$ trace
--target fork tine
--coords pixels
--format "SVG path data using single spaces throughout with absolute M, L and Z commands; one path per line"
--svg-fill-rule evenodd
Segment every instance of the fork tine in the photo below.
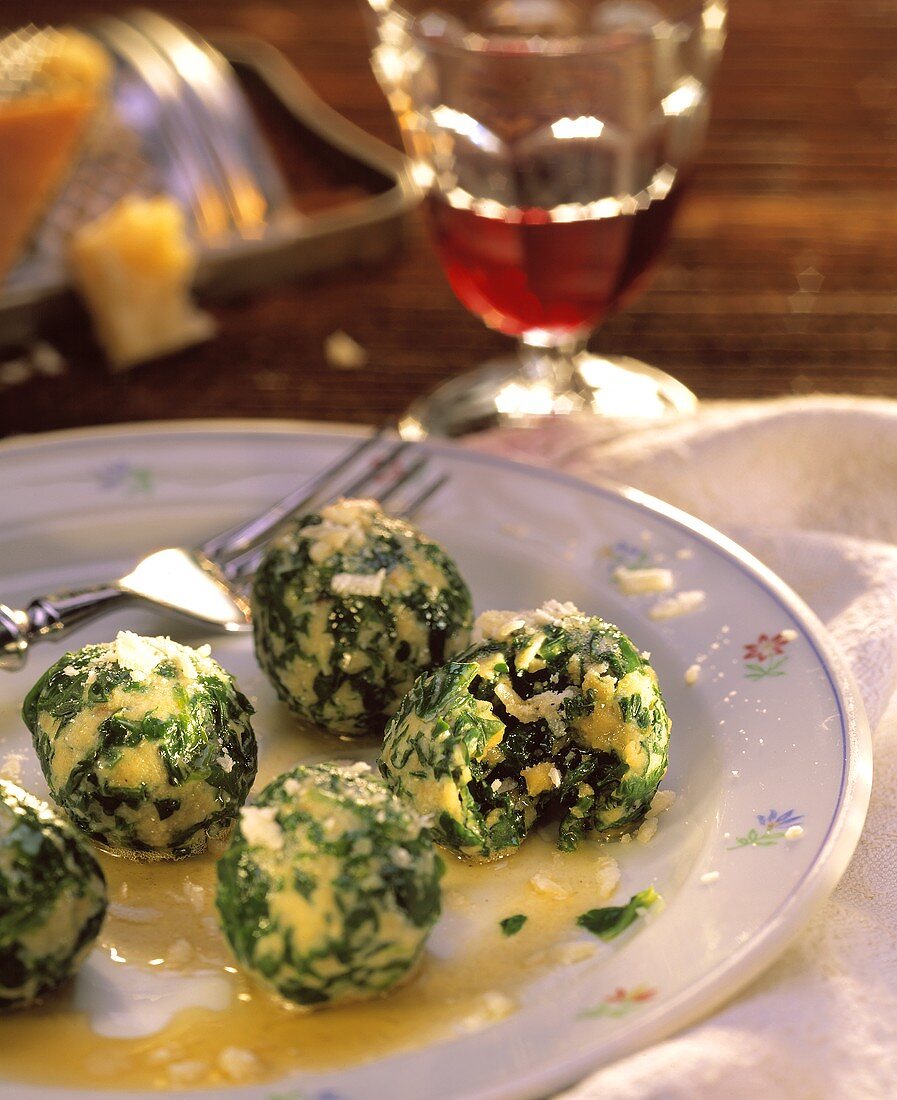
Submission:
M 243 551 L 265 538 L 289 515 L 307 506 L 328 484 L 377 443 L 388 429 L 385 425 L 377 428 L 371 436 L 367 437 L 318 474 L 303 483 L 275 503 L 262 514 L 240 523 L 212 537 L 198 547 L 198 552 L 222 565 L 221 556 Z
M 370 469 L 366 470 L 346 488 L 340 491 L 340 495 L 347 498 L 354 498 L 365 489 L 372 489 L 378 475 L 389 468 L 398 457 L 402 453 L 410 446 L 410 442 L 402 440 L 396 443 L 387 451 L 386 455 L 379 459 Z
M 400 514 L 404 516 L 414 516 L 426 502 L 438 492 L 449 480 L 449 475 L 445 473 L 434 479 L 423 487 L 417 495 L 403 505 Z
M 420 456 L 403 471 L 400 470 L 394 481 L 383 491 L 377 494 L 377 499 L 381 505 L 390 499 L 406 484 L 416 478 L 428 462 L 427 456 Z
M 405 468 L 390 470 L 399 454 L 406 450 L 410 443 L 404 441 L 390 448 L 389 453 L 338 495 L 351 497 L 365 490 L 369 491 L 381 504 L 393 496 L 401 488 L 417 478 L 430 459 L 422 454 Z M 269 540 L 265 539 L 255 543 L 244 551 L 230 558 L 222 568 L 231 583 L 238 583 L 245 580 L 255 572 L 264 554 Z M 411 502 L 400 509 L 398 514 L 409 515 L 436 491 L 447 479 L 447 475 L 424 487 Z M 374 491 L 374 483 L 383 472 L 388 470 L 389 478 L 380 491 Z

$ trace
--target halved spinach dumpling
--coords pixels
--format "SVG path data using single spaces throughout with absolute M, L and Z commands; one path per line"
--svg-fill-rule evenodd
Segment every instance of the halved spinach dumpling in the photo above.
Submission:
M 217 903 L 225 933 L 239 961 L 288 1001 L 310 1007 L 367 998 L 386 992 L 410 973 L 440 912 L 439 880 L 444 868 L 421 816 L 392 795 L 384 783 L 364 764 L 345 766 L 323 764 L 297 767 L 272 781 L 243 812 L 228 849 L 219 862 Z
M 408 798 L 419 812 L 433 815 L 435 840 L 465 857 L 487 861 L 510 853 L 518 846 L 538 817 L 553 808 L 561 812 L 559 848 L 572 851 L 588 830 L 604 830 L 633 823 L 646 812 L 667 767 L 670 722 L 653 668 L 625 634 L 607 621 L 583 614 L 571 604 L 552 602 L 533 612 L 485 612 L 474 627 L 481 639 L 443 667 L 418 679 L 387 728 L 378 767 L 395 794 Z
M 74 973 L 99 933 L 107 908 L 106 883 L 101 869 L 89 846 L 76 834 L 75 830 L 44 803 L 8 781 L 0 780 L 0 1010 L 27 1005 L 61 985 Z
M 342 735 L 379 734 L 418 674 L 441 664 L 469 643 L 472 614 L 471 596 L 456 567 L 444 550 L 403 520 L 385 515 L 373 500 L 341 500 L 295 522 L 269 549 L 255 576 L 252 605 L 256 657 L 282 700 L 298 715 Z
M 210 657 L 208 645 L 195 650 L 164 638 L 145 638 L 121 631 L 114 642 L 88 646 L 64 656 L 43 675 L 26 698 L 22 711 L 52 795 L 74 823 L 93 839 L 123 854 L 175 858 L 203 849 L 209 836 L 225 832 L 232 824 L 250 789 L 257 771 L 257 746 L 250 719 L 254 708 L 236 686 L 233 678 Z

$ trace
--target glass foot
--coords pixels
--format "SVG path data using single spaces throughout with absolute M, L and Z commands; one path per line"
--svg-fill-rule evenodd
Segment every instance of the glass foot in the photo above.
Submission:
M 610 431 L 623 432 L 652 422 L 693 414 L 699 401 L 687 387 L 666 373 L 630 357 L 583 354 L 578 356 L 570 384 L 560 389 L 546 378 L 530 378 L 520 372 L 520 360 L 515 357 L 490 361 L 476 370 L 447 381 L 430 394 L 414 402 L 400 421 L 399 429 L 404 438 L 414 439 L 426 437 L 450 438 L 499 427 L 531 427 L 545 417 L 575 414 L 602 419 Z

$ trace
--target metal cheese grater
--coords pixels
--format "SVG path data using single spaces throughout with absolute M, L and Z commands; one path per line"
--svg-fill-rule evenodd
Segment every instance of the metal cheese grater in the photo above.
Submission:
M 253 38 L 238 36 L 221 37 L 218 50 L 194 32 L 152 11 L 136 10 L 122 18 L 102 17 L 81 28 L 102 42 L 115 64 L 111 104 L 94 126 L 75 168 L 0 292 L 0 340 L 24 339 L 49 317 L 61 315 L 73 304 L 65 264 L 65 242 L 75 227 L 94 218 L 127 194 L 170 193 L 181 205 L 199 254 L 198 286 L 210 295 L 241 292 L 348 261 L 380 259 L 401 240 L 403 215 L 417 198 L 402 155 L 362 132 L 323 103 L 277 50 Z M 384 191 L 323 214 L 303 215 L 292 205 L 287 185 L 261 135 L 230 62 L 251 69 L 303 126 L 386 178 Z M 0 52 L 0 84 L 3 76 L 3 58 Z

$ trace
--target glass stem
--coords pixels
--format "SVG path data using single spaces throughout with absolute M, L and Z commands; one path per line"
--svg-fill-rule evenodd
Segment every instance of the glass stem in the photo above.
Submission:
M 576 359 L 585 349 L 588 336 L 568 337 L 547 346 L 523 335 L 518 342 L 518 354 L 521 365 L 521 372 L 528 381 L 546 383 L 554 393 L 563 393 L 579 388 L 575 377 Z

